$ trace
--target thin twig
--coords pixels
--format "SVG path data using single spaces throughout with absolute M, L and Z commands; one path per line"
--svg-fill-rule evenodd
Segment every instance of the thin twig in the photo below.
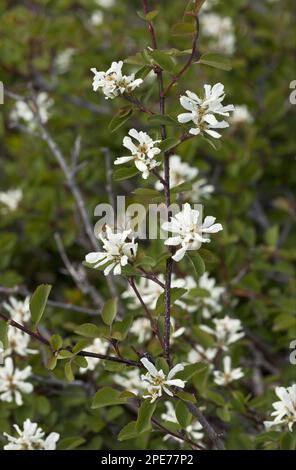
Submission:
M 159 341 L 163 348 L 163 341 L 161 336 L 157 325 L 150 312 L 142 298 L 136 286 L 133 278 L 129 278 L 128 280 L 129 284 L 135 293 L 147 316 L 150 322 L 152 330 L 159 340 Z
M 38 332 L 34 332 L 25 326 L 13 320 L 0 311 L 0 318 L 10 325 L 27 334 L 34 339 L 50 348 L 50 344 L 48 340 Z M 77 355 L 79 356 L 96 358 L 124 364 L 132 366 L 139 367 L 143 368 L 142 364 L 139 362 L 127 359 L 120 357 L 111 356 L 102 354 L 85 351 L 80 351 Z M 64 349 L 59 349 L 62 350 Z

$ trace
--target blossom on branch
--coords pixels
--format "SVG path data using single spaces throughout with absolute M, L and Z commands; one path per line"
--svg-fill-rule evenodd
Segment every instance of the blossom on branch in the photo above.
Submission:
M 270 416 L 274 416 L 274 421 L 265 421 L 264 424 L 266 427 L 268 429 L 274 426 L 278 426 L 283 424 L 287 425 L 290 432 L 292 432 L 293 427 L 296 422 L 296 383 L 291 386 L 286 388 L 284 387 L 276 387 L 275 392 L 280 400 L 273 403 L 272 405 L 274 409 Z
M 165 245 L 174 246 L 181 246 L 172 257 L 176 261 L 180 261 L 188 250 L 196 250 L 200 247 L 201 243 L 210 242 L 210 238 L 206 238 L 202 235 L 205 234 L 216 233 L 223 229 L 221 223 L 214 224 L 216 219 L 211 216 L 207 216 L 202 224 L 200 222 L 200 212 L 197 210 L 191 209 L 190 205 L 186 203 L 181 211 L 174 216 L 169 222 L 164 222 L 162 225 L 162 229 L 173 233 L 176 235 L 165 240 Z
M 31 366 L 27 366 L 25 369 L 21 370 L 14 367 L 12 359 L 10 357 L 5 359 L 4 364 L 0 369 L 0 400 L 10 403 L 14 401 L 19 406 L 23 405 L 22 393 L 27 394 L 33 392 L 33 385 L 25 381 L 31 376 L 32 371 Z
M 178 121 L 181 123 L 187 123 L 191 121 L 196 125 L 188 131 L 194 135 L 206 133 L 212 137 L 217 139 L 222 136 L 214 129 L 221 129 L 229 127 L 229 124 L 226 120 L 218 121 L 215 115 L 230 117 L 230 111 L 234 111 L 234 105 L 223 106 L 222 102 L 225 96 L 224 89 L 224 84 L 218 83 L 213 86 L 208 85 L 204 85 L 205 95 L 202 99 L 192 92 L 187 90 L 186 95 L 180 96 L 180 104 L 189 112 L 183 113 L 178 115 Z
M 213 322 L 215 325 L 215 329 L 209 327 L 205 325 L 201 325 L 200 328 L 207 333 L 215 337 L 217 347 L 227 351 L 229 346 L 230 345 L 236 342 L 240 339 L 246 335 L 242 330 L 242 325 L 240 320 L 231 318 L 228 316 L 226 316 L 222 319 L 214 319 Z
M 147 179 L 149 175 L 151 170 L 160 165 L 160 162 L 157 162 L 154 157 L 160 153 L 161 149 L 154 145 L 160 142 L 160 140 L 154 140 L 146 133 L 142 131 L 138 132 L 138 131 L 134 129 L 130 129 L 128 133 L 130 135 L 124 137 L 123 142 L 123 146 L 128 149 L 132 153 L 128 156 L 118 157 L 114 162 L 115 166 L 116 165 L 124 164 L 128 162 L 133 161 L 137 169 L 141 172 L 144 179 Z M 137 141 L 135 144 L 131 138 L 131 137 Z
M 151 398 L 151 403 L 153 403 L 157 398 L 161 397 L 164 392 L 170 396 L 173 396 L 173 394 L 169 387 L 173 386 L 177 387 L 184 388 L 186 382 L 180 379 L 172 379 L 176 374 L 184 369 L 184 365 L 179 364 L 172 368 L 166 376 L 162 369 L 158 371 L 154 365 L 146 358 L 142 358 L 141 361 L 144 366 L 148 372 L 144 375 L 142 375 L 143 384 L 147 390 L 147 394 L 142 396 L 145 398 Z
M 122 72 L 123 60 L 118 62 L 112 62 L 111 66 L 106 72 L 102 71 L 98 71 L 96 68 L 91 68 L 91 70 L 94 74 L 93 83 L 93 90 L 96 91 L 99 89 L 101 89 L 106 99 L 113 99 L 122 94 L 132 92 L 136 88 L 142 84 L 143 80 L 139 78 L 140 79 L 135 79 L 135 74 L 127 75 L 123 75 Z
M 106 340 L 99 338 L 95 338 L 92 344 L 91 345 L 86 347 L 85 351 L 93 353 L 105 355 L 108 349 L 109 345 L 109 344 Z M 87 363 L 88 363 L 87 367 L 80 367 L 79 370 L 80 374 L 82 374 L 89 370 L 89 371 L 93 371 L 97 365 L 101 360 L 100 358 L 86 357 Z
M 5 192 L 0 192 L 0 205 L 6 206 L 0 211 L 1 212 L 2 212 L 6 213 L 15 211 L 18 207 L 20 202 L 21 202 L 23 195 L 22 190 L 20 189 L 11 189 Z
M 204 272 L 200 277 L 198 283 L 198 288 L 208 291 L 208 296 L 202 297 L 198 302 L 201 307 L 202 313 L 203 318 L 211 318 L 212 314 L 221 311 L 222 307 L 220 303 L 221 297 L 225 292 L 225 288 L 216 285 L 216 280 L 212 277 L 210 277 L 208 272 Z
M 187 162 L 182 162 L 180 155 L 170 155 L 170 188 L 173 188 L 187 181 L 194 179 L 198 174 L 198 169 L 190 166 Z M 159 180 L 155 184 L 155 188 L 158 190 L 163 190 L 163 185 Z M 163 170 L 159 175 L 164 178 L 164 173 Z
M 136 255 L 138 245 L 133 237 L 131 242 L 126 241 L 132 230 L 128 230 L 121 232 L 114 233 L 110 227 L 106 225 L 106 231 L 101 232 L 99 236 L 103 244 L 103 251 L 88 253 L 85 257 L 86 262 L 92 264 L 94 269 L 107 264 L 104 270 L 104 275 L 106 276 L 113 270 L 113 275 L 121 275 L 121 268 L 127 265 L 131 261 L 133 261 Z
M 16 297 L 10 296 L 8 300 L 9 300 L 9 302 L 5 302 L 4 301 L 3 306 L 10 315 L 13 320 L 22 324 L 30 320 L 31 317 L 29 305 L 30 301 L 30 297 L 28 296 L 27 296 L 24 301 L 20 301 L 15 298 Z
M 3 434 L 8 440 L 8 444 L 4 445 L 4 450 L 56 450 L 56 444 L 59 439 L 60 435 L 56 432 L 52 432 L 44 439 L 45 435 L 44 431 L 39 427 L 37 423 L 32 422 L 27 418 L 23 424 L 23 430 L 21 430 L 19 426 L 15 424 L 13 426 L 18 434 L 17 438 L 6 433 Z
M 229 356 L 225 356 L 223 360 L 223 364 L 224 370 L 222 371 L 218 371 L 216 370 L 213 372 L 214 376 L 214 382 L 218 385 L 222 386 L 226 386 L 232 382 L 241 378 L 245 375 L 240 367 L 239 368 L 231 369 L 231 359 Z

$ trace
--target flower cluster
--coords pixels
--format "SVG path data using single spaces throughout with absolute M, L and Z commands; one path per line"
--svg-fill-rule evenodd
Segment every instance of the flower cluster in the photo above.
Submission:
M 85 258 L 86 262 L 92 264 L 94 269 L 102 266 L 107 265 L 104 270 L 104 275 L 106 276 L 113 270 L 114 275 L 121 275 L 121 268 L 125 266 L 135 258 L 138 246 L 133 237 L 132 241 L 127 241 L 128 236 L 131 234 L 131 230 L 115 233 L 109 226 L 106 226 L 106 231 L 102 232 L 99 236 L 103 244 L 103 251 L 88 253 Z
M 35 130 L 37 125 L 35 116 L 33 111 L 27 102 L 20 100 L 16 102 L 16 103 L 10 114 L 10 120 L 12 125 L 18 125 L 20 121 L 23 121 L 30 130 L 33 131 Z M 45 92 L 40 92 L 36 97 L 36 103 L 41 121 L 44 125 L 48 121 L 50 114 L 50 109 L 53 105 L 53 100 L 49 98 L 48 94 Z
M 0 192 L 0 205 L 6 206 L 0 211 L 3 212 L 11 212 L 15 211 L 18 207 L 20 202 L 21 202 L 23 195 L 22 190 L 20 189 L 11 189 L 5 192 Z
M 213 335 L 215 339 L 215 343 L 217 347 L 223 349 L 221 350 L 227 351 L 230 345 L 236 342 L 240 339 L 245 335 L 242 329 L 242 325 L 240 320 L 231 318 L 228 316 L 223 317 L 225 318 L 219 319 L 213 319 L 213 321 L 215 328 L 211 328 L 206 325 L 201 325 L 200 328 L 211 335 Z
M 286 388 L 284 387 L 276 387 L 275 392 L 279 400 L 273 403 L 274 410 L 270 415 L 275 417 L 273 421 L 265 421 L 264 423 L 267 429 L 268 429 L 274 426 L 287 425 L 290 432 L 292 432 L 294 424 L 296 423 L 296 383 L 291 386 Z
M 4 364 L 0 369 L 0 400 L 11 403 L 15 401 L 18 406 L 22 406 L 23 402 L 22 394 L 27 394 L 33 392 L 33 385 L 25 381 L 31 376 L 31 366 L 27 366 L 25 369 L 21 370 L 14 367 L 13 360 L 9 357 L 5 359 Z
M 23 431 L 19 426 L 14 423 L 14 427 L 17 433 L 17 437 L 12 436 L 6 433 L 3 434 L 8 440 L 8 444 L 4 445 L 4 450 L 56 450 L 56 445 L 59 439 L 60 435 L 55 432 L 51 432 L 45 439 L 45 432 L 39 427 L 37 423 L 32 422 L 27 418 L 23 424 Z
M 234 26 L 231 17 L 223 17 L 215 13 L 209 13 L 207 12 L 200 15 L 200 21 L 201 31 L 205 36 L 209 38 L 216 50 L 229 54 L 233 54 L 235 50 L 236 39 L 234 31 Z
M 98 338 L 95 338 L 92 344 L 91 345 L 86 347 L 85 350 L 88 352 L 99 354 L 106 354 L 107 351 L 109 346 L 108 342 L 106 340 Z M 86 359 L 88 364 L 87 367 L 82 368 L 82 366 L 79 370 L 80 374 L 83 374 L 88 371 L 94 371 L 97 365 L 100 361 L 101 359 L 97 358 L 87 357 Z
M 115 165 L 118 165 L 133 161 L 137 169 L 141 172 L 144 179 L 147 179 L 151 171 L 156 167 L 160 165 L 160 162 L 157 162 L 154 157 L 162 151 L 155 145 L 161 141 L 159 140 L 154 140 L 146 133 L 141 131 L 139 132 L 134 129 L 130 129 L 128 133 L 129 135 L 124 137 L 123 142 L 123 146 L 131 152 L 131 156 L 125 156 L 117 158 L 114 162 Z M 135 139 L 136 143 L 135 144 L 131 138 Z
M 152 335 L 151 326 L 149 319 L 140 317 L 140 318 L 135 319 L 130 329 L 130 333 L 134 334 L 137 338 L 139 343 L 141 344 L 151 339 Z M 171 317 L 170 321 L 171 321 L 172 332 L 170 336 L 171 342 L 172 344 L 174 341 L 174 339 L 180 337 L 184 332 L 186 328 L 182 327 L 175 329 L 175 319 Z
M 26 297 L 24 301 L 20 301 L 15 298 L 16 297 L 10 296 L 8 302 L 3 302 L 3 306 L 10 315 L 13 320 L 20 323 L 25 323 L 30 320 L 30 313 L 29 304 L 30 300 L 29 296 Z
M 174 233 L 176 236 L 168 238 L 165 242 L 166 245 L 173 246 L 181 246 L 172 257 L 176 261 L 180 261 L 188 250 L 195 250 L 200 247 L 201 243 L 210 242 L 210 239 L 202 236 L 205 234 L 216 233 L 223 229 L 221 224 L 215 224 L 215 218 L 211 216 L 206 217 L 202 224 L 200 220 L 200 211 L 192 209 L 188 203 L 186 203 L 181 211 L 174 216 L 169 222 L 164 222 L 162 225 L 162 229 Z
M 241 368 L 236 368 L 232 369 L 231 364 L 231 360 L 230 356 L 225 356 L 223 359 L 223 371 L 220 371 L 216 370 L 213 372 L 214 376 L 214 381 L 217 385 L 222 386 L 226 386 L 230 384 L 230 383 L 243 377 L 245 375 L 244 374 Z
M 212 137 L 217 139 L 222 136 L 214 129 L 221 129 L 229 127 L 229 124 L 226 120 L 218 121 L 214 114 L 229 117 L 231 111 L 234 111 L 234 105 L 223 106 L 222 103 L 225 97 L 224 88 L 224 84 L 218 83 L 213 86 L 208 85 L 204 85 L 205 94 L 204 98 L 200 98 L 194 93 L 190 91 L 186 91 L 186 96 L 184 95 L 180 97 L 180 103 L 187 112 L 178 115 L 178 121 L 181 123 L 187 123 L 191 121 L 196 125 L 188 131 L 190 134 L 197 135 L 203 133 L 207 133 Z
M 95 68 L 91 68 L 91 70 L 94 74 L 93 83 L 93 90 L 96 91 L 99 89 L 101 89 L 106 99 L 113 99 L 122 94 L 132 92 L 136 88 L 142 84 L 143 80 L 141 79 L 135 79 L 135 74 L 127 75 L 122 75 L 123 60 L 118 62 L 112 62 L 111 66 L 106 72 L 102 71 L 99 71 Z
M 143 382 L 143 384 L 146 389 L 146 395 L 143 395 L 144 398 L 151 398 L 151 403 L 157 400 L 157 398 L 161 397 L 164 392 L 170 396 L 173 396 L 173 394 L 169 387 L 177 387 L 184 388 L 185 384 L 185 381 L 178 379 L 173 378 L 176 374 L 184 369 L 184 365 L 179 364 L 172 368 L 167 375 L 162 370 L 157 370 L 155 366 L 146 358 L 142 358 L 141 361 L 144 366 L 148 372 L 141 377 Z
M 182 161 L 180 155 L 170 155 L 170 187 L 173 188 L 187 181 L 193 180 L 198 174 L 198 169 L 190 166 L 188 163 Z M 155 184 L 155 188 L 158 190 L 162 190 L 164 185 L 158 180 Z M 164 173 L 163 170 L 160 174 L 161 177 L 164 177 Z

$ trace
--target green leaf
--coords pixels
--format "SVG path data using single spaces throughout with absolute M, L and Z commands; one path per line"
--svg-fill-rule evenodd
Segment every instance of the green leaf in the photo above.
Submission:
M 81 351 L 86 347 L 89 346 L 90 342 L 88 339 L 82 339 L 84 340 L 79 340 L 72 349 L 73 354 L 76 354 Z
M 192 403 L 196 403 L 196 399 L 194 395 L 184 391 L 180 391 L 175 394 L 178 398 L 179 398 L 183 400 L 188 401 Z
M 187 255 L 191 262 L 194 268 L 196 274 L 198 278 L 205 272 L 205 264 L 202 258 L 198 253 L 193 251 L 189 251 L 187 254 Z
M 131 315 L 127 315 L 122 321 L 114 323 L 112 327 L 112 331 L 111 336 L 119 341 L 123 341 L 126 337 L 133 320 L 133 316 Z
M 58 444 L 58 449 L 61 450 L 72 450 L 78 447 L 86 442 L 84 438 L 80 437 L 69 437 L 62 439 Z
M 54 370 L 57 364 L 57 357 L 55 356 L 51 356 L 53 357 L 50 357 L 47 363 L 47 368 L 50 370 Z
M 223 55 L 216 53 L 204 53 L 196 63 L 206 65 L 226 71 L 230 71 L 232 68 L 231 62 L 229 58 Z
M 191 419 L 191 415 L 187 407 L 184 402 L 180 401 L 178 401 L 176 406 L 175 409 L 176 416 L 179 423 L 182 427 L 182 428 L 186 428 L 190 423 Z
M 72 382 L 74 379 L 74 375 L 72 369 L 72 363 L 73 362 L 69 361 L 65 364 L 64 368 L 65 376 L 67 380 L 67 381 Z
M 62 337 L 56 334 L 52 336 L 51 337 L 49 341 L 51 346 L 54 351 L 56 351 L 61 348 L 63 344 L 63 342 Z
M 120 181 L 131 178 L 138 174 L 138 171 L 136 167 L 134 166 L 130 166 L 132 167 L 124 167 L 116 169 L 113 174 L 113 179 L 116 181 Z
M 206 364 L 201 362 L 199 363 L 186 365 L 183 370 L 178 373 L 177 376 L 179 378 L 186 381 L 190 380 L 194 375 L 202 373 L 209 366 Z
M 172 73 L 175 71 L 175 67 L 176 67 L 175 63 L 171 56 L 166 52 L 158 50 L 153 50 L 150 54 L 154 61 L 164 70 Z
M 73 362 L 79 367 L 84 368 L 88 367 L 88 362 L 86 357 L 80 356 L 78 355 L 74 357 Z
M 97 338 L 102 336 L 102 331 L 95 325 L 91 323 L 86 323 L 79 326 L 74 330 L 76 334 L 86 337 L 91 338 Z
M 118 436 L 118 441 L 122 441 L 134 438 L 135 437 L 139 434 L 136 428 L 136 421 L 132 421 L 122 428 Z
M 151 403 L 149 399 L 144 401 L 141 405 L 139 409 L 138 416 L 136 424 L 136 429 L 138 433 L 141 433 L 147 431 L 151 429 L 151 419 L 155 410 L 156 406 L 156 402 L 152 403 Z
M 177 146 L 180 142 L 180 139 L 172 137 L 169 137 L 168 139 L 162 140 L 160 144 L 158 144 L 158 146 L 162 151 L 163 152 L 167 151 L 172 148 Z
M 117 313 L 118 298 L 114 298 L 109 300 L 104 304 L 102 311 L 102 319 L 106 325 L 111 326 L 114 320 Z
M 108 130 L 112 133 L 116 131 L 122 126 L 124 125 L 131 115 L 133 111 L 132 107 L 130 106 L 126 106 L 121 108 L 120 108 L 111 120 L 108 126 Z
M 148 13 L 147 14 L 145 17 L 146 20 L 150 22 L 151 21 L 159 14 L 159 11 L 157 10 L 153 10 Z
M 49 285 L 41 284 L 43 285 L 38 286 L 36 290 L 34 292 L 30 300 L 30 307 L 31 317 L 34 324 L 37 325 L 40 321 L 44 312 L 48 297 L 53 286 Z
M 7 348 L 9 343 L 8 338 L 8 324 L 6 321 L 0 320 L 0 342 L 3 347 L 4 351 Z
M 279 227 L 278 225 L 274 225 L 269 228 L 266 231 L 264 235 L 265 243 L 266 241 L 267 245 L 271 247 L 275 247 L 277 243 L 279 235 Z
M 133 193 L 134 194 L 141 196 L 148 197 L 154 197 L 159 196 L 159 191 L 155 190 L 156 189 L 146 188 L 138 188 L 134 190 Z
M 194 34 L 196 30 L 196 27 L 195 22 L 191 21 L 193 22 L 183 22 L 177 23 L 171 28 L 172 35 L 177 36 L 190 36 Z
M 121 392 L 110 387 L 102 387 L 95 395 L 92 404 L 91 408 L 94 409 L 110 406 L 118 405 L 126 403 L 127 399 L 126 397 L 121 397 Z
M 187 292 L 187 290 L 182 288 L 172 288 L 170 292 L 171 292 L 171 305 L 172 305 Z M 164 291 L 159 297 L 157 301 L 156 308 L 156 312 L 159 313 L 163 313 L 165 308 L 165 298 Z

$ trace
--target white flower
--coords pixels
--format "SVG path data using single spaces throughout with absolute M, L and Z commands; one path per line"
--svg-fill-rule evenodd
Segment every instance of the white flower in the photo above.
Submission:
M 192 209 L 187 202 L 183 207 L 183 209 L 173 217 L 170 222 L 164 222 L 162 225 L 162 229 L 177 234 L 173 237 L 169 237 L 165 242 L 165 245 L 176 246 L 181 246 L 172 257 L 176 261 L 180 261 L 184 256 L 187 250 L 195 250 L 200 247 L 201 243 L 210 242 L 210 238 L 204 238 L 203 233 L 216 233 L 223 229 L 221 224 L 214 224 L 216 219 L 210 215 L 206 217 L 203 224 L 200 223 L 200 211 Z
M 201 32 L 205 34 L 205 36 L 211 37 L 211 40 L 216 50 L 229 54 L 233 54 L 235 50 L 236 37 L 235 36 L 233 23 L 231 17 L 223 17 L 215 13 L 202 13 L 200 16 L 200 24 Z
M 133 74 L 127 76 L 122 74 L 123 61 L 118 62 L 112 62 L 111 66 L 106 72 L 102 71 L 99 71 L 95 68 L 91 68 L 91 70 L 94 74 L 93 83 L 93 90 L 96 91 L 100 88 L 107 99 L 113 99 L 116 97 L 125 93 L 129 93 L 142 84 L 143 80 L 141 79 L 135 79 L 135 75 Z
M 21 200 L 22 200 L 23 194 L 22 190 L 20 189 L 11 189 L 5 192 L 0 192 L 0 204 L 4 205 L 5 207 L 5 212 L 11 212 L 15 211 L 18 207 Z
M 30 320 L 31 317 L 29 305 L 30 300 L 29 296 L 24 299 L 26 300 L 22 301 L 18 301 L 15 297 L 11 296 L 9 298 L 9 302 L 5 302 L 3 303 L 3 307 L 8 311 L 10 315 L 13 320 L 20 323 L 24 323 Z
M 4 352 L 4 356 L 8 356 L 15 353 L 21 356 L 26 356 L 29 354 L 36 354 L 38 351 L 29 348 L 30 336 L 10 325 L 9 324 L 8 331 L 8 348 L 6 348 Z
M 224 371 L 215 371 L 213 372 L 214 376 L 214 382 L 218 385 L 222 386 L 226 386 L 232 382 L 241 378 L 245 375 L 244 374 L 241 368 L 239 368 L 231 369 L 231 359 L 229 356 L 225 356 L 223 360 Z
M 271 426 L 276 426 L 284 424 L 288 426 L 290 432 L 292 432 L 293 425 L 296 423 L 296 383 L 291 386 L 286 388 L 284 387 L 276 387 L 275 392 L 278 397 L 281 401 L 277 401 L 272 404 L 274 410 L 271 414 L 271 416 L 274 416 L 274 421 L 265 421 L 264 424 L 268 430 Z
M 151 322 L 146 318 L 141 317 L 134 320 L 132 325 L 129 331 L 137 337 L 139 343 L 141 344 L 151 339 L 152 335 Z M 180 336 L 185 332 L 185 328 L 181 327 L 175 330 L 175 318 L 170 318 L 171 326 L 173 330 L 170 336 L 171 342 L 173 344 L 174 339 Z
M 17 432 L 18 436 L 16 437 L 10 435 L 6 433 L 4 433 L 8 440 L 8 444 L 4 445 L 4 450 L 56 450 L 56 444 L 59 439 L 60 435 L 55 432 L 50 433 L 44 440 L 45 435 L 44 431 L 39 427 L 37 423 L 32 422 L 27 418 L 23 424 L 23 430 L 21 430 L 19 426 L 15 424 L 13 426 Z
M 201 425 L 198 421 L 194 421 L 190 424 L 184 429 L 188 436 L 193 439 L 197 441 L 200 441 L 204 436 L 203 432 L 199 432 L 203 429 Z M 174 407 L 172 403 L 168 401 L 167 400 L 164 404 L 166 408 L 166 412 L 161 414 L 161 419 L 167 422 L 174 423 L 178 423 Z M 168 434 L 164 437 L 164 441 L 165 440 L 172 438 L 177 441 L 183 442 L 182 439 L 179 439 Z
M 207 181 L 205 178 L 201 178 L 199 179 L 193 183 L 192 188 L 190 195 L 190 200 L 193 202 L 198 202 L 202 199 L 209 199 L 211 196 L 215 189 L 213 185 L 207 183 Z
M 10 119 L 12 124 L 14 125 L 18 124 L 20 120 L 24 121 L 29 129 L 33 131 L 36 127 L 37 122 L 35 118 L 34 113 L 28 104 L 24 101 L 19 100 L 21 101 L 17 101 L 13 109 L 10 114 Z M 49 117 L 49 109 L 53 104 L 53 100 L 49 98 L 47 92 L 40 92 L 36 97 L 36 102 L 40 116 L 40 121 L 44 124 L 48 121 Z
M 200 362 L 205 362 L 210 364 L 210 368 L 213 368 L 212 363 L 217 354 L 218 350 L 215 348 L 209 348 L 205 349 L 200 345 L 196 344 L 194 349 L 189 352 L 188 355 L 187 359 L 190 364 L 192 364 Z
M 92 25 L 97 26 L 102 24 L 103 22 L 104 16 L 102 12 L 103 11 L 97 10 L 93 12 L 90 18 L 90 21 Z
M 0 367 L 0 401 L 11 402 L 15 401 L 18 406 L 20 406 L 23 404 L 22 393 L 27 394 L 33 392 L 33 385 L 25 381 L 31 374 L 31 367 L 29 366 L 22 370 L 15 368 L 14 367 L 12 359 L 10 357 L 5 359 L 4 365 Z
M 204 85 L 205 95 L 203 99 L 199 98 L 196 94 L 190 91 L 186 91 L 186 96 L 184 95 L 180 97 L 180 103 L 189 112 L 183 113 L 178 115 L 178 121 L 181 123 L 187 123 L 191 121 L 195 124 L 195 127 L 190 129 L 189 133 L 196 135 L 204 132 L 215 138 L 220 138 L 221 136 L 215 129 L 220 129 L 229 127 L 229 123 L 225 120 L 219 121 L 216 119 L 215 114 L 228 117 L 230 112 L 234 110 L 234 105 L 223 106 L 222 102 L 225 96 L 224 89 L 224 84 L 218 83 L 213 86 L 208 85 Z
M 113 378 L 114 382 L 122 387 L 126 390 L 130 391 L 136 395 L 138 395 L 140 391 L 144 388 L 140 373 L 138 369 L 131 369 L 124 373 L 124 375 L 115 374 Z
M 115 165 L 118 165 L 126 163 L 130 161 L 134 161 L 136 168 L 141 172 L 144 179 L 148 178 L 150 171 L 160 164 L 160 162 L 157 162 L 154 157 L 162 151 L 155 145 L 161 141 L 159 140 L 154 140 L 146 133 L 142 131 L 138 132 L 138 131 L 134 129 L 130 129 L 128 133 L 130 135 L 124 137 L 123 142 L 123 146 L 129 150 L 130 150 L 131 154 L 130 156 L 125 156 L 117 158 L 114 162 Z M 131 138 L 132 137 L 137 141 L 135 144 Z
M 199 279 L 198 283 L 198 287 L 208 291 L 208 296 L 200 299 L 199 303 L 202 308 L 202 316 L 205 318 L 210 318 L 213 312 L 218 313 L 222 308 L 220 304 L 221 296 L 225 293 L 225 288 L 216 286 L 216 279 L 209 277 L 209 273 L 205 272 Z
M 114 275 L 121 275 L 121 268 L 126 265 L 135 258 L 137 251 L 138 244 L 134 242 L 134 237 L 131 242 L 127 242 L 126 240 L 131 231 L 131 230 L 115 233 L 112 230 L 109 226 L 106 226 L 106 232 L 102 232 L 99 236 L 103 244 L 103 251 L 99 252 L 92 252 L 86 255 L 85 259 L 87 263 L 94 264 L 93 268 L 99 267 L 108 263 L 104 270 L 104 275 L 106 276 L 113 270 Z
M 55 66 L 58 73 L 61 74 L 67 72 L 70 66 L 72 58 L 75 53 L 75 49 L 70 47 L 59 53 L 56 57 L 54 61 L 54 66 Z
M 115 0 L 95 0 L 96 4 L 104 8 L 110 8 L 115 5 Z
M 240 320 L 231 318 L 228 316 L 226 316 L 222 319 L 214 319 L 213 322 L 215 325 L 215 330 L 205 325 L 201 325 L 200 328 L 204 331 L 215 337 L 217 347 L 227 351 L 229 346 L 245 336 L 244 332 L 242 330 L 242 325 Z
M 100 354 L 106 354 L 109 345 L 107 341 L 99 338 L 95 338 L 92 344 L 85 349 L 88 352 Z M 93 371 L 101 359 L 97 358 L 87 357 L 86 358 L 88 365 L 86 368 L 81 367 L 79 370 L 80 374 L 82 374 L 89 370 Z
M 180 155 L 171 155 L 170 158 L 170 187 L 173 188 L 187 181 L 194 179 L 198 173 L 198 169 L 192 167 L 187 163 L 182 161 Z M 158 190 L 162 190 L 164 185 L 158 180 L 155 184 L 155 188 Z M 163 171 L 159 174 L 163 177 L 165 176 Z
M 167 376 L 162 369 L 158 371 L 154 365 L 146 358 L 142 358 L 141 361 L 144 366 L 148 371 L 147 375 L 142 375 L 143 384 L 147 390 L 147 394 L 142 396 L 145 398 L 151 398 L 151 403 L 153 403 L 157 398 L 161 397 L 163 392 L 167 393 L 169 396 L 173 396 L 173 392 L 168 388 L 172 386 L 184 388 L 186 382 L 180 379 L 172 379 L 176 374 L 184 369 L 184 367 L 181 363 L 177 365 L 170 370 Z
M 252 123 L 253 122 L 253 118 L 248 109 L 246 105 L 241 105 L 239 106 L 235 106 L 234 112 L 233 113 L 230 119 L 231 123 L 236 124 L 248 123 Z

